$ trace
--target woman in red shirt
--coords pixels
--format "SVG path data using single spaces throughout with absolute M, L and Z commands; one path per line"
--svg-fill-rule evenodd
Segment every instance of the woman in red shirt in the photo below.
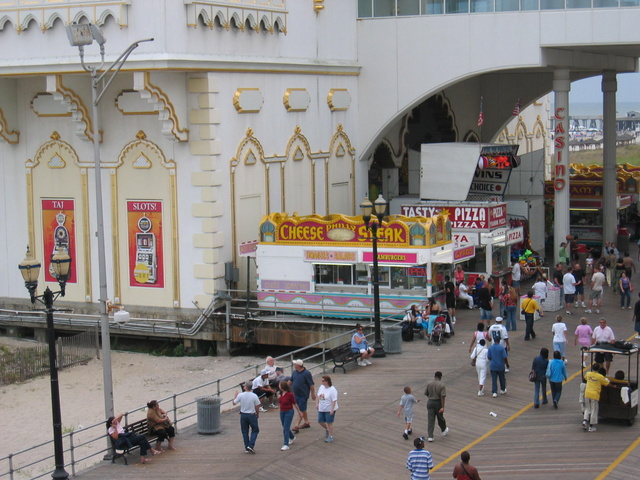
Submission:
M 300 417 L 300 412 L 293 393 L 291 391 L 290 384 L 286 381 L 281 381 L 279 385 L 281 393 L 279 398 L 280 412 L 280 419 L 283 427 L 284 443 L 280 450 L 284 451 L 289 450 L 289 446 L 296 438 L 291 430 L 291 426 L 294 415 L 294 409 Z

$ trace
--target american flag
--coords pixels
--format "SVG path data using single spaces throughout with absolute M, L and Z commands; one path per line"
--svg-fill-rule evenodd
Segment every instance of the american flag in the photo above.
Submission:
M 480 103 L 480 110 L 478 119 L 477 123 L 478 127 L 481 127 L 482 126 L 484 122 L 483 105 L 483 99 L 481 96 Z
M 520 112 L 521 108 L 521 102 L 519 98 L 518 99 L 512 113 L 513 116 L 518 116 Z

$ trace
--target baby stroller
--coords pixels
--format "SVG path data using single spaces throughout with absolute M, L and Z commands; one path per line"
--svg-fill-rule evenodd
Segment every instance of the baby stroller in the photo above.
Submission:
M 453 326 L 451 319 L 451 315 L 449 314 L 448 310 L 441 310 L 440 315 L 445 317 L 446 322 L 445 329 L 445 338 L 449 338 L 455 334 Z
M 446 328 L 447 326 L 446 317 L 441 314 L 436 317 L 430 337 L 428 343 L 430 345 L 435 343 L 438 346 L 446 342 Z

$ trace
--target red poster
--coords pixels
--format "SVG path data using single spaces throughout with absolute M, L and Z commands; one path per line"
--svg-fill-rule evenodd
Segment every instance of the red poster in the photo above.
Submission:
M 44 277 L 46 282 L 56 282 L 51 266 L 51 256 L 56 253 L 58 246 L 63 248 L 70 256 L 72 260 L 69 278 L 66 283 L 77 283 L 77 278 L 75 265 L 77 261 L 76 255 L 75 222 L 74 200 L 66 199 L 48 199 L 42 201 L 43 235 L 44 257 L 42 262 L 44 271 Z
M 164 288 L 164 275 L 162 223 L 162 202 L 145 200 L 127 201 L 129 263 L 130 286 Z

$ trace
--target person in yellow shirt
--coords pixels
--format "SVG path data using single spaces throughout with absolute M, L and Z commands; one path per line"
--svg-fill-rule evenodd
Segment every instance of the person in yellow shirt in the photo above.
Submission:
M 586 373 L 585 376 L 586 386 L 584 394 L 584 415 L 582 428 L 591 432 L 597 431 L 594 425 L 598 423 L 599 402 L 602 386 L 609 384 L 609 380 L 604 376 L 598 372 L 601 367 L 599 363 L 594 363 L 591 369 L 592 371 Z
M 540 312 L 539 311 L 539 305 L 533 297 L 534 293 L 531 289 L 527 293 L 527 298 L 521 301 L 521 308 L 524 314 L 526 326 L 524 340 L 527 341 L 531 338 L 535 340 L 536 336 L 533 328 L 534 324 L 534 316 L 536 311 Z

